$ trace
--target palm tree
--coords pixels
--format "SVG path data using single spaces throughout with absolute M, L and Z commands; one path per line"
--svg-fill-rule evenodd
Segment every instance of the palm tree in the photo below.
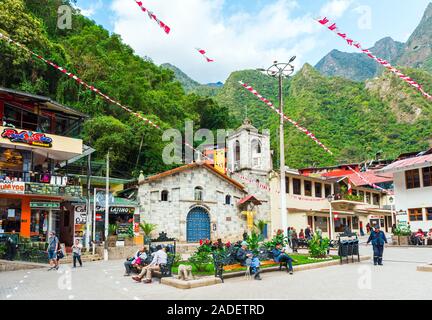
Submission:
M 146 223 L 144 220 L 143 223 L 140 223 L 140 227 L 144 234 L 144 244 L 148 244 L 149 242 L 151 233 L 156 230 L 157 226 L 156 224 Z

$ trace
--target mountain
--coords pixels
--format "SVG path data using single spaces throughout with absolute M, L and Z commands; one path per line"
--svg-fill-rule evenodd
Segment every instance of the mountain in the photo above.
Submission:
M 364 81 L 372 78 L 382 73 L 383 68 L 380 66 L 373 60 L 361 53 L 349 53 L 333 50 L 317 63 L 318 64 L 314 67 L 324 75 L 331 76 L 338 76 L 357 81 Z M 400 42 L 394 41 L 391 37 L 387 37 L 380 40 L 371 48 L 369 50 L 379 57 L 385 59 L 391 63 L 395 63 L 401 54 L 404 48 L 404 44 Z
M 358 161 L 374 157 L 377 150 L 383 150 L 386 157 L 395 157 L 402 152 L 425 149 L 432 145 L 432 124 L 430 120 L 432 109 L 427 100 L 386 70 L 380 77 L 366 83 L 348 80 L 338 77 L 326 77 L 306 63 L 301 70 L 286 82 L 283 89 L 285 113 L 311 131 L 327 146 L 334 152 L 334 157 L 328 154 L 306 136 L 287 123 L 285 134 L 287 166 L 296 167 L 319 165 L 330 165 L 340 162 Z M 237 83 L 239 79 L 251 85 L 264 96 L 276 104 L 277 98 L 277 82 L 253 70 L 233 72 L 215 98 L 219 105 L 230 110 L 230 114 L 238 126 L 246 114 L 259 129 L 270 129 L 272 136 L 272 150 L 278 151 L 278 115 Z M 416 69 L 402 69 L 423 82 L 426 90 L 432 91 L 432 75 L 424 71 Z
M 432 37 L 432 2 L 428 6 L 420 23 L 408 40 L 406 44 L 402 54 L 399 60 L 398 59 L 398 64 L 417 68 L 423 68 L 428 71 L 432 73 L 432 45 L 431 41 Z
M 161 65 L 162 68 L 168 69 L 174 72 L 175 79 L 180 82 L 187 93 L 194 93 L 203 96 L 211 97 L 216 95 L 219 89 L 223 86 L 222 82 L 213 83 L 205 84 L 201 84 L 191 78 L 187 75 L 181 70 L 177 67 L 168 63 L 166 63 Z

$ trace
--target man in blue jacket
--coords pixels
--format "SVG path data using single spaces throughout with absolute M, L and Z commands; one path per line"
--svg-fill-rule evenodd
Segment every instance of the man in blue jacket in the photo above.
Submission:
M 278 263 L 285 262 L 287 263 L 288 267 L 288 272 L 292 275 L 293 273 L 293 269 L 292 264 L 293 260 L 282 248 L 282 244 L 278 243 L 272 251 L 274 261 Z
M 382 260 L 383 253 L 384 249 L 384 244 L 387 243 L 387 239 L 384 232 L 380 230 L 380 226 L 377 223 L 374 227 L 374 231 L 372 231 L 367 242 L 368 245 L 371 241 L 372 242 L 374 255 L 374 265 L 383 265 Z
M 255 280 L 263 280 L 260 276 L 261 271 L 260 270 L 260 262 L 258 257 L 255 257 L 252 251 L 248 250 L 248 248 L 249 244 L 245 241 L 241 242 L 241 246 L 238 250 L 236 254 L 236 258 L 238 262 L 239 261 L 242 266 L 249 266 L 250 268 L 251 274 L 253 274 Z

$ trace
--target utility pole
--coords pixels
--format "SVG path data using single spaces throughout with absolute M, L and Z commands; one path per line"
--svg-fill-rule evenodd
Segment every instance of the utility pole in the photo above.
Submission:
M 105 239 L 104 248 L 104 260 L 108 262 L 108 238 L 109 218 L 109 190 L 110 192 L 109 183 L 109 161 L 110 151 L 109 149 L 107 153 L 106 168 L 106 179 L 105 210 L 105 234 L 104 241 Z
M 283 105 L 283 78 L 288 77 L 294 72 L 294 68 L 291 64 L 295 59 L 297 57 L 293 56 L 288 63 L 279 63 L 275 60 L 274 64 L 267 69 L 257 69 L 258 71 L 265 72 L 269 76 L 274 78 L 278 77 L 278 96 L 279 100 L 280 120 L 280 206 L 281 224 L 284 235 L 287 236 L 288 220 L 288 213 L 286 199 L 286 183 L 285 160 L 284 128 Z
M 90 196 L 91 180 L 91 152 L 88 156 L 87 180 L 87 192 L 86 211 L 87 215 L 86 226 L 86 231 L 85 244 L 87 252 L 89 251 L 90 247 L 90 227 L 91 211 L 92 213 L 91 206 Z

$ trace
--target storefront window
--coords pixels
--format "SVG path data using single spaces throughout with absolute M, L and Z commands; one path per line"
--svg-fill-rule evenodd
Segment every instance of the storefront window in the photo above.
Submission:
M 315 221 L 315 229 L 317 229 L 318 228 L 322 230 L 322 232 L 328 232 L 328 221 L 327 217 L 314 217 Z
M 31 212 L 31 222 L 30 227 L 31 237 L 37 237 L 39 242 L 40 241 L 45 241 L 46 239 L 48 228 L 48 222 L 49 212 L 45 210 L 36 209 L 32 209 Z
M 345 218 L 335 218 L 334 221 L 335 232 L 344 232 L 345 228 L 345 227 L 347 224 L 347 219 Z
M 8 232 L 12 232 L 14 229 L 18 233 L 20 232 L 21 216 L 21 199 L 8 199 L 0 198 L 0 233 Z
M 352 220 L 352 229 L 359 229 L 359 218 L 357 217 L 353 217 Z

